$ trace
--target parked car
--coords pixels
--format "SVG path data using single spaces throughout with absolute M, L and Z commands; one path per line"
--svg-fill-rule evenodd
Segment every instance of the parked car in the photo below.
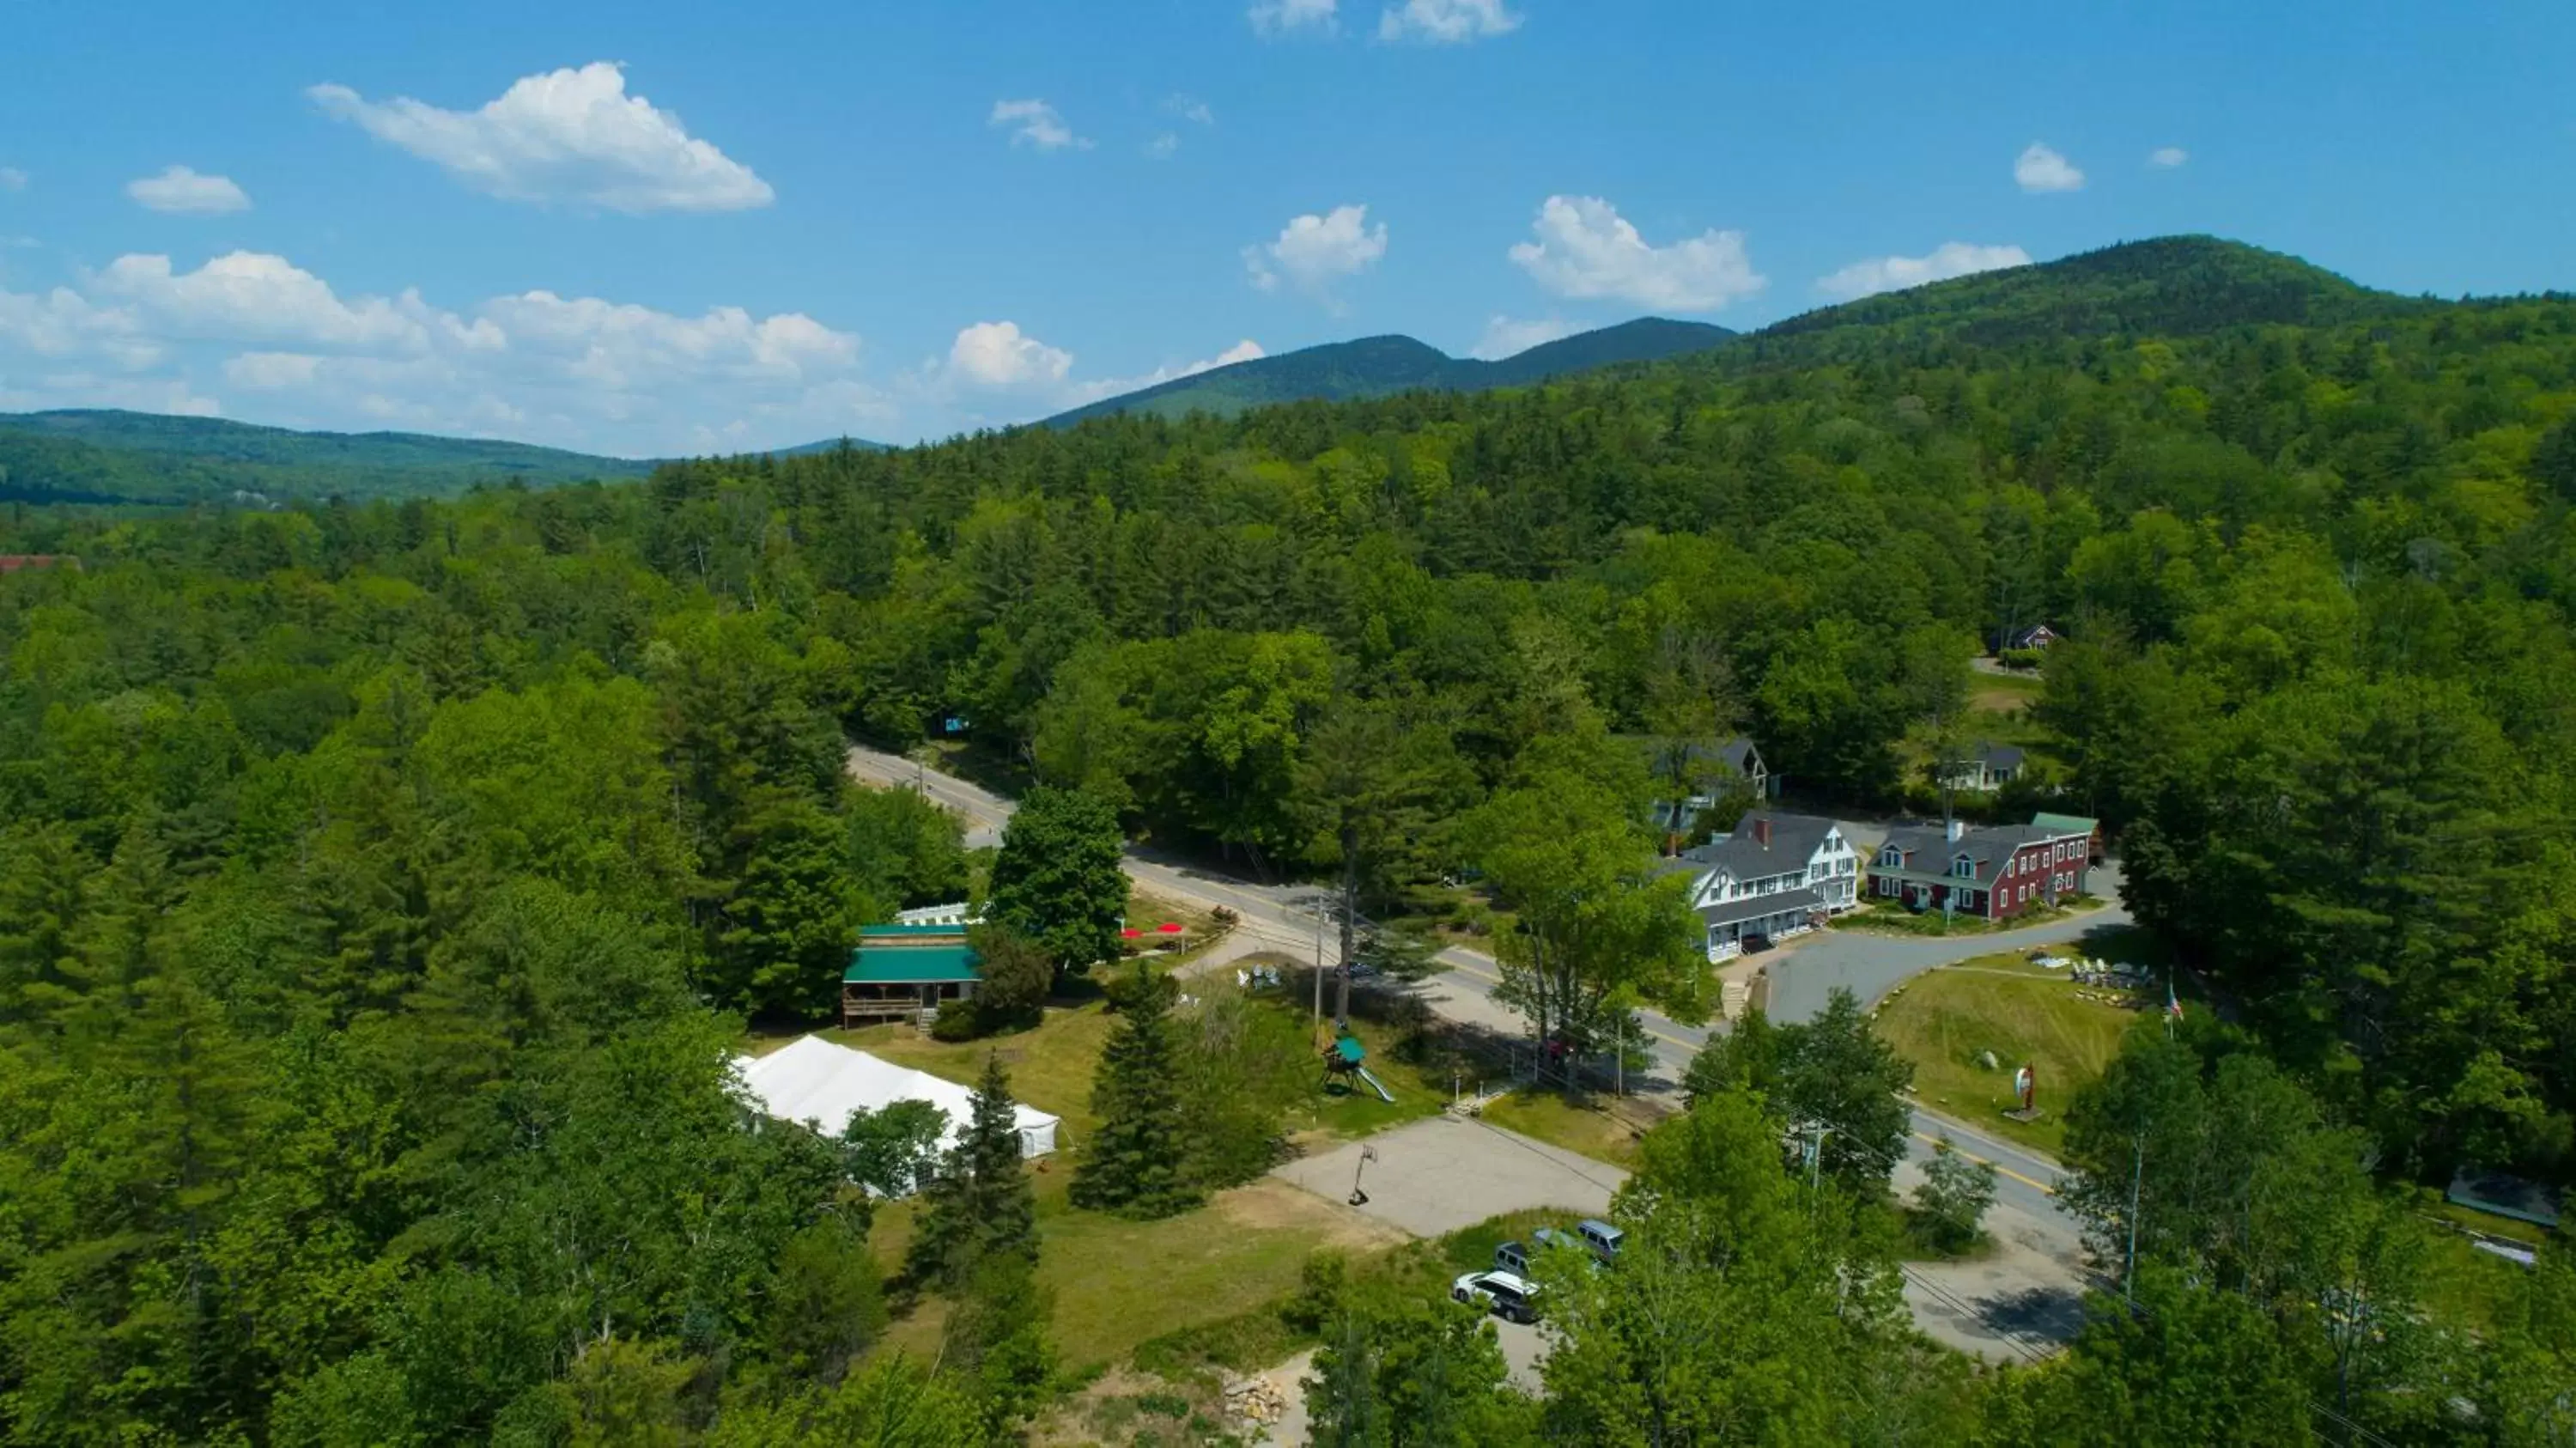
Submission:
M 1577 1236 L 1603 1262 L 1614 1262 L 1624 1242 L 1624 1230 L 1598 1219 L 1585 1219 L 1577 1225 Z
M 1585 1245 L 1571 1233 L 1552 1227 L 1542 1227 L 1535 1230 L 1526 1246 L 1520 1241 L 1508 1241 L 1497 1247 L 1494 1257 L 1494 1268 L 1527 1278 L 1535 1261 L 1550 1247 L 1561 1246 L 1581 1247 Z
M 1454 1281 L 1452 1295 L 1457 1302 L 1483 1305 L 1493 1313 L 1513 1322 L 1527 1324 L 1538 1321 L 1535 1286 L 1525 1278 L 1510 1272 L 1500 1270 L 1463 1274 Z

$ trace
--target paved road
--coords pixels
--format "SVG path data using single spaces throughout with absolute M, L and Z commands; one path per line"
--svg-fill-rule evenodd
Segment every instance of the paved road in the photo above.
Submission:
M 1846 987 L 1868 1004 L 1916 973 L 1973 956 L 2076 940 L 2129 923 L 2126 908 L 2115 902 L 2083 915 L 2022 930 L 1932 940 L 1830 931 L 1785 948 L 1768 963 L 1772 1017 L 1782 1021 L 1807 1020 L 1822 1010 L 1832 989 Z M 1247 940 L 1303 957 L 1316 950 L 1315 886 L 1253 884 L 1131 848 L 1126 867 L 1139 882 L 1156 893 L 1203 908 L 1221 904 L 1236 912 Z M 2029 1220 L 2034 1243 L 2076 1283 L 2083 1274 L 2079 1228 L 2051 1195 L 2061 1173 L 2054 1163 L 1980 1132 L 1917 1109 L 1908 1153 L 1916 1162 L 1930 1157 L 1932 1142 L 1946 1132 L 1963 1151 L 1998 1168 L 1998 1200 Z M 853 747 L 848 763 L 852 776 L 878 784 L 910 784 L 961 816 L 968 826 L 970 845 L 995 844 L 1014 807 L 1009 800 L 968 782 L 877 751 Z M 1486 953 L 1454 945 L 1437 956 L 1447 969 L 1422 985 L 1423 999 L 1442 1015 L 1516 1035 L 1522 1029 L 1518 1015 L 1491 998 L 1500 981 L 1499 964 Z M 1649 1092 L 1673 1090 L 1690 1058 L 1707 1043 L 1713 1029 L 1682 1025 L 1651 1011 L 1641 1013 L 1657 1059 L 1654 1079 L 1631 1084 Z M 2097 868 L 2096 890 L 2117 902 L 2119 879 L 2116 864 Z M 1853 821 L 1844 828 L 1857 841 L 1883 835 L 1883 828 Z M 1335 948 L 1328 930 L 1321 949 Z

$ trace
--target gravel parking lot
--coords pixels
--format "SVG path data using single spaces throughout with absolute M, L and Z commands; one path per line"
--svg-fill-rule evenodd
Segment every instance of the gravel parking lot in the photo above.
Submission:
M 1356 1169 L 1369 1201 L 1355 1209 L 1421 1237 L 1441 1236 L 1507 1212 L 1542 1207 L 1560 1208 L 1575 1216 L 1602 1216 L 1627 1174 L 1620 1169 L 1483 1122 L 1443 1116 L 1420 1121 L 1278 1167 L 1273 1174 L 1334 1201 L 1348 1200 Z M 1375 1159 L 1361 1165 L 1362 1149 L 1374 1148 Z

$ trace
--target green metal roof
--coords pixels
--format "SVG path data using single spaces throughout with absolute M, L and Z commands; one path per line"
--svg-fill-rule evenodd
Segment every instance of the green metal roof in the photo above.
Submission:
M 961 945 L 857 949 L 844 976 L 844 983 L 887 984 L 912 984 L 980 981 L 979 960 L 972 948 Z
M 2092 832 L 2098 828 L 2098 821 L 2092 818 L 2062 814 L 2043 812 L 2034 816 L 2032 824 L 2036 827 L 2072 832 Z
M 931 924 L 878 924 L 862 926 L 859 933 L 862 939 L 883 938 L 890 940 L 946 936 L 963 937 L 968 929 L 963 925 Z

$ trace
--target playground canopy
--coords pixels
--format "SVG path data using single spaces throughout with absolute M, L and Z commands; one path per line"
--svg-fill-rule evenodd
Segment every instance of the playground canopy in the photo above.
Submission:
M 763 1113 L 782 1120 L 811 1124 L 824 1134 L 837 1137 L 857 1110 L 880 1110 L 898 1100 L 922 1100 L 942 1108 L 948 1119 L 940 1144 L 942 1151 L 956 1144 L 972 1114 L 972 1088 L 827 1041 L 819 1035 L 808 1035 L 766 1056 L 737 1059 L 748 1095 Z M 1059 1118 L 1014 1102 L 1023 1158 L 1047 1155 L 1055 1151 Z

